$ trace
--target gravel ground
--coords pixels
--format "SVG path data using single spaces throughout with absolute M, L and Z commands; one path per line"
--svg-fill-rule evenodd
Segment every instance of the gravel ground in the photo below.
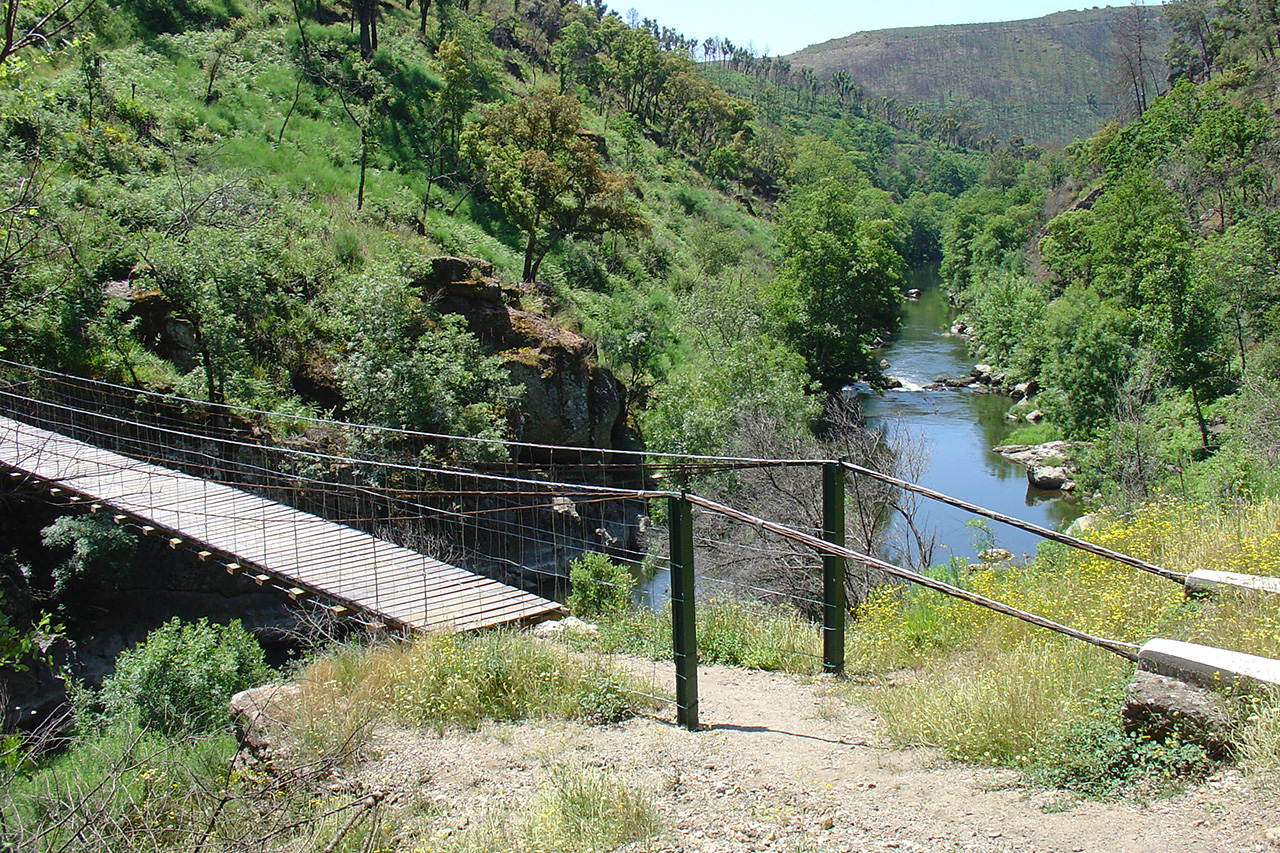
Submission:
M 560 723 L 490 726 L 470 735 L 383 729 L 376 734 L 371 755 L 343 784 L 385 791 L 392 803 L 416 802 L 429 817 L 435 837 L 449 836 L 499 810 L 514 809 L 527 802 L 553 765 L 567 762 L 609 768 L 629 784 L 649 792 L 663 826 L 657 837 L 626 846 L 628 853 L 778 851 L 1107 851 L 1111 853 L 1236 853 L 1280 850 L 1280 806 L 1273 786 L 1262 786 L 1230 770 L 1179 796 L 1146 802 L 1101 803 L 1077 800 L 1061 793 L 1023 788 L 1012 772 L 952 763 L 930 750 L 895 750 L 884 740 L 870 711 L 828 697 L 825 682 L 718 667 L 702 667 L 699 674 L 702 732 L 688 732 L 674 725 L 670 711 L 612 726 Z M 661 683 L 670 683 L 670 668 L 645 664 Z

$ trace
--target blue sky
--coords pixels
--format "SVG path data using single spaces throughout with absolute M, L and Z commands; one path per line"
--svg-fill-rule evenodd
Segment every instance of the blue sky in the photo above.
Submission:
M 650 17 L 687 35 L 704 39 L 715 34 L 726 37 L 738 45 L 754 44 L 758 51 L 782 56 L 810 45 L 860 31 L 907 26 L 1003 21 L 1039 17 L 1052 12 L 1089 7 L 1071 4 L 1070 0 L 952 0 L 881 0 L 877 2 L 829 0 L 787 0 L 783 2 L 753 2 L 749 0 L 614 0 L 608 5 L 626 18 L 629 8 L 635 8 L 641 18 Z M 1151 0 L 1145 0 L 1147 5 L 1159 5 Z

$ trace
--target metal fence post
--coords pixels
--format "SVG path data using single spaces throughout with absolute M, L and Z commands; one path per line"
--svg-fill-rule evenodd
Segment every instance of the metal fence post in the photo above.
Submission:
M 824 553 L 823 558 L 823 667 L 825 672 L 842 675 L 844 668 L 844 656 L 846 605 L 845 582 L 845 557 Z M 839 463 L 828 462 L 823 465 L 823 537 L 828 543 L 845 546 L 845 506 L 844 469 Z
M 670 495 L 668 503 L 670 546 L 670 581 L 673 625 L 673 653 L 676 675 L 677 722 L 691 731 L 698 728 L 697 648 L 692 520 L 691 505 L 682 496 Z

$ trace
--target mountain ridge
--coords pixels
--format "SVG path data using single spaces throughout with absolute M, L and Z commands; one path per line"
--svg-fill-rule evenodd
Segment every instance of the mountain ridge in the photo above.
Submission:
M 786 57 L 797 68 L 811 68 L 824 80 L 841 70 L 870 95 L 883 99 L 893 98 L 927 110 L 967 114 L 1003 138 L 1020 136 L 1039 144 L 1063 144 L 1092 133 L 1099 124 L 1115 116 L 1121 104 L 1110 91 L 1111 24 L 1122 10 L 1106 7 L 1087 10 L 1058 12 L 1038 18 L 1015 21 L 908 27 L 858 32 L 807 47 Z M 1162 58 L 1169 31 L 1157 9 L 1144 16 L 1155 36 L 1156 80 L 1167 74 Z

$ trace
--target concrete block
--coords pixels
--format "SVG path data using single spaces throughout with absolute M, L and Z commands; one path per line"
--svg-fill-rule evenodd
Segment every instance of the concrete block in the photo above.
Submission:
M 1233 572 L 1205 570 L 1194 570 L 1186 579 L 1185 588 L 1187 596 L 1209 595 L 1223 589 L 1232 590 L 1248 594 L 1259 593 L 1280 595 L 1280 578 L 1259 576 Z
M 1179 641 L 1156 638 L 1149 641 L 1139 651 L 1138 669 L 1210 688 L 1230 686 L 1243 682 L 1280 689 L 1280 661 L 1269 658 Z

